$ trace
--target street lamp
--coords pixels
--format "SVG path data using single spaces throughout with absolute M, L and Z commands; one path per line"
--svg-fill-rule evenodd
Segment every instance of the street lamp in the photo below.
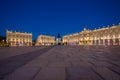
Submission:
M 4 40 L 1 41 L 4 42 Z

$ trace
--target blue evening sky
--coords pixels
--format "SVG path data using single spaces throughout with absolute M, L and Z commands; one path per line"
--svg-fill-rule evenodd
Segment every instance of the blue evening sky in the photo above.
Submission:
M 36 39 L 38 35 L 42 34 L 56 36 L 59 32 L 61 35 L 62 36 L 68 34 L 74 33 L 82 31 L 85 26 L 89 29 L 93 29 L 105 26 L 114 24 L 118 24 L 120 21 L 120 0 L 0 0 L 0 35 L 4 35 L 5 37 L 5 31 L 6 29 L 15 31 L 28 32 L 32 32 L 33 36 L 33 39 Z

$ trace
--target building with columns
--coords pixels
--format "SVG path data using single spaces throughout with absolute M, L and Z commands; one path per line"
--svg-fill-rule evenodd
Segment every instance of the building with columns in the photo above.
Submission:
M 103 28 L 92 30 L 87 30 L 85 27 L 84 30 L 78 33 L 67 35 L 63 36 L 63 43 L 65 43 L 69 45 L 120 45 L 120 24 L 118 25 L 114 25 L 110 27 Z
M 32 34 L 30 33 L 23 32 L 25 33 L 22 32 L 10 31 L 8 31 L 7 29 L 6 34 L 6 41 L 9 46 L 32 46 Z
M 50 45 L 54 45 L 55 43 L 55 37 L 53 36 L 42 35 L 38 36 L 38 37 L 36 41 L 36 45 L 35 43 L 36 46 L 41 46 L 46 45 L 44 46 Z

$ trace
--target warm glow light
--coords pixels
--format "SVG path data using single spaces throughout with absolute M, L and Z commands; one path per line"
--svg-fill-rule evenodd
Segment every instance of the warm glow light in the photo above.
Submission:
M 92 30 L 88 31 L 90 30 L 84 30 L 80 32 L 76 35 L 77 34 L 72 34 L 64 36 L 62 37 L 68 37 L 68 39 L 63 38 L 63 40 L 66 40 L 66 42 L 76 42 L 81 41 L 79 42 L 80 46 L 82 43 L 84 46 L 83 42 L 86 42 L 88 44 L 94 44 L 95 41 L 95 44 L 100 44 L 102 39 L 103 43 L 101 44 L 105 45 L 106 44 L 110 45 L 110 39 L 118 39 L 119 38 L 120 40 L 120 33 L 117 32 L 120 32 L 120 26 L 114 26 L 116 25 L 109 27 L 105 28 L 105 27 L 100 29 Z M 120 43 L 116 43 L 116 44 L 120 44 Z M 117 35 L 119 36 L 114 36 Z M 95 37 L 90 37 L 93 36 Z M 86 36 L 87 34 L 87 38 Z M 105 41 L 106 40 L 108 41 Z

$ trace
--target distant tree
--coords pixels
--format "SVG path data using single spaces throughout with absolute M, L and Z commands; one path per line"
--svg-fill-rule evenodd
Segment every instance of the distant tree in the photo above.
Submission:
M 6 42 L 6 37 L 4 37 L 0 35 L 0 47 L 3 46 L 8 46 Z
M 34 40 L 36 39 L 32 40 L 32 45 L 35 46 L 36 40 Z
M 6 37 L 4 37 L 0 35 L 0 43 L 3 39 L 5 42 Z

